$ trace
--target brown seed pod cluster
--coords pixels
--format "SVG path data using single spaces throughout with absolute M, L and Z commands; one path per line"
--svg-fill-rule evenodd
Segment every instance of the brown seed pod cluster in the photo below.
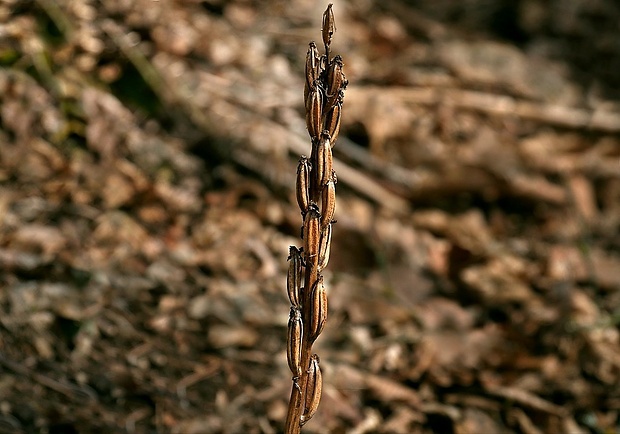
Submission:
M 332 230 L 336 205 L 336 176 L 333 166 L 332 150 L 339 134 L 344 94 L 348 82 L 343 71 L 343 61 L 339 54 L 330 59 L 330 47 L 336 28 L 331 3 L 323 14 L 322 27 L 322 38 L 326 53 L 321 56 L 315 43 L 311 41 L 306 55 L 305 70 L 304 100 L 306 113 L 306 126 L 311 139 L 310 157 L 302 156 L 298 162 L 296 182 L 296 196 L 303 223 L 301 234 L 302 238 L 302 247 L 291 246 L 289 253 L 289 267 L 287 279 L 287 292 L 292 305 L 288 325 L 287 354 L 289 368 L 293 376 L 293 384 L 286 422 L 286 434 L 298 434 L 302 426 L 313 417 L 319 405 L 322 388 L 322 376 L 317 355 L 312 353 L 312 346 L 323 330 L 327 319 L 327 293 L 322 273 L 329 260 L 331 249 Z

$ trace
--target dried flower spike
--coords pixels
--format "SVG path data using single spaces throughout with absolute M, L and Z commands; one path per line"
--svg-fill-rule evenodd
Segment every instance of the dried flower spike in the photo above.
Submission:
M 336 175 L 333 169 L 333 158 L 332 149 L 340 131 L 344 93 L 347 83 L 343 68 L 344 64 L 340 55 L 330 59 L 330 45 L 336 29 L 331 3 L 323 14 L 322 37 L 326 52 L 320 56 L 315 43 L 310 43 L 306 56 L 304 94 L 304 102 L 306 113 L 306 124 L 311 140 L 311 157 L 302 157 L 297 166 L 296 194 L 303 221 L 301 236 L 304 248 L 290 247 L 287 285 L 288 295 L 292 306 L 288 324 L 287 355 L 289 368 L 293 375 L 293 384 L 287 414 L 285 433 L 290 434 L 300 434 L 301 426 L 313 417 L 319 407 L 322 391 L 322 377 L 318 356 L 312 353 L 313 344 L 323 331 L 328 316 L 328 302 L 323 271 L 329 262 L 336 200 Z

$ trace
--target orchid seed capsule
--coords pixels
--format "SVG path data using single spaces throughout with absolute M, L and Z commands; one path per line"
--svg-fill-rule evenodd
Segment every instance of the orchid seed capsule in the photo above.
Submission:
M 287 358 L 289 367 L 295 378 L 298 377 L 302 374 L 301 359 L 301 351 L 303 327 L 302 319 L 300 310 L 295 307 L 291 307 L 288 324 L 287 347 Z
M 290 302 L 295 308 L 300 307 L 300 301 L 301 287 L 303 279 L 303 259 L 301 254 L 301 250 L 294 246 L 290 246 L 288 260 L 290 261 L 287 276 L 287 290 Z
M 316 44 L 314 41 L 309 43 L 309 47 L 307 52 L 305 69 L 306 75 L 306 81 L 309 86 L 313 84 L 315 80 L 319 79 L 320 67 L 320 58 Z
M 326 82 L 327 86 L 327 94 L 331 96 L 338 93 L 342 86 L 345 80 L 343 69 L 344 64 L 340 55 L 336 55 L 332 61 L 329 65 L 327 72 Z
M 304 403 L 304 410 L 301 417 L 300 422 L 302 426 L 314 416 L 318 408 L 322 393 L 322 375 L 319 364 L 319 359 L 318 355 L 314 354 L 311 357 L 308 372 L 308 379 Z
M 317 139 L 321 131 L 322 110 L 323 102 L 323 92 L 321 87 L 316 80 L 310 89 L 306 107 L 306 124 L 309 134 L 312 139 Z
M 341 123 L 342 104 L 339 100 L 326 114 L 324 124 L 326 129 L 329 133 L 331 139 L 330 140 L 331 147 L 333 147 L 338 137 Z
M 302 156 L 299 161 L 297 169 L 296 190 L 296 195 L 298 204 L 303 216 L 307 212 L 309 204 L 309 185 L 310 167 L 310 163 L 308 157 Z
M 318 280 L 314 283 L 310 296 L 310 305 L 311 313 L 308 334 L 310 342 L 314 342 L 322 332 L 327 318 L 327 295 L 323 280 L 323 276 L 319 276 Z
M 321 235 L 319 250 L 319 258 L 318 271 L 320 272 L 325 269 L 329 261 L 330 254 L 331 250 L 332 226 L 330 223 Z
M 308 211 L 304 218 L 304 238 L 304 251 L 306 256 L 306 260 L 315 258 L 318 254 L 320 238 L 320 214 L 319 209 L 316 203 L 311 202 L 308 208 Z M 309 267 L 309 264 L 305 265 Z
M 310 42 L 306 57 L 306 62 L 305 69 L 306 79 L 304 89 L 304 103 L 307 104 L 308 95 L 310 90 L 314 84 L 319 78 L 321 70 L 321 61 L 316 44 L 314 42 Z
M 322 20 L 322 37 L 324 44 L 328 47 L 331 43 L 332 38 L 336 30 L 334 14 L 332 8 L 332 4 L 330 3 L 327 8 L 323 15 Z
M 330 177 L 332 172 L 333 160 L 330 142 L 330 136 L 327 130 L 324 130 L 321 135 L 317 151 L 317 166 L 316 179 L 320 188 L 327 183 Z
M 340 89 L 335 92 L 336 93 L 331 94 L 327 97 L 327 101 L 325 102 L 324 109 L 326 111 L 333 107 L 340 102 L 341 103 L 343 102 L 345 94 L 344 89 L 345 88 L 340 88 Z
M 329 180 L 323 187 L 322 197 L 321 218 L 321 229 L 323 232 L 332 221 L 334 216 L 336 203 L 335 183 L 332 175 Z

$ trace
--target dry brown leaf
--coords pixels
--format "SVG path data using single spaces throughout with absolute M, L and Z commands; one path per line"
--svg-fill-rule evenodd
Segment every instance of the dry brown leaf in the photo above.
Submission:
M 507 432 L 497 420 L 497 418 L 493 418 L 487 413 L 475 408 L 466 408 L 462 414 L 462 418 L 456 421 L 455 422 L 454 430 L 455 434 L 470 434 L 493 433 L 498 433 Z
M 532 291 L 529 285 L 520 275 L 522 260 L 515 258 L 516 262 L 512 264 L 502 259 L 493 260 L 483 265 L 469 267 L 463 270 L 461 274 L 461 278 L 472 290 L 477 295 L 487 304 L 491 305 L 495 305 L 513 302 L 527 302 L 533 295 Z

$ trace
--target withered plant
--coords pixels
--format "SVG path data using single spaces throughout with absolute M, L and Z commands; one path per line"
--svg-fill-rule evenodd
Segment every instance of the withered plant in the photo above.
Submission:
M 330 58 L 330 45 L 336 28 L 331 3 L 323 14 L 322 32 L 325 54 L 320 56 L 316 43 L 310 42 L 306 57 L 304 96 L 307 128 L 311 139 L 311 157 L 301 156 L 297 167 L 296 194 L 303 221 L 301 234 L 303 243 L 301 248 L 292 245 L 289 250 L 289 267 L 287 279 L 287 292 L 292 305 L 288 325 L 287 354 L 289 367 L 293 375 L 293 381 L 286 422 L 286 434 L 299 433 L 302 426 L 314 416 L 319 405 L 322 388 L 322 377 L 318 355 L 312 353 L 312 346 L 323 330 L 327 317 L 327 294 L 322 273 L 329 260 L 336 199 L 335 187 L 337 180 L 332 165 L 332 150 L 339 133 L 344 92 L 348 83 L 343 72 L 343 63 L 340 55 Z

